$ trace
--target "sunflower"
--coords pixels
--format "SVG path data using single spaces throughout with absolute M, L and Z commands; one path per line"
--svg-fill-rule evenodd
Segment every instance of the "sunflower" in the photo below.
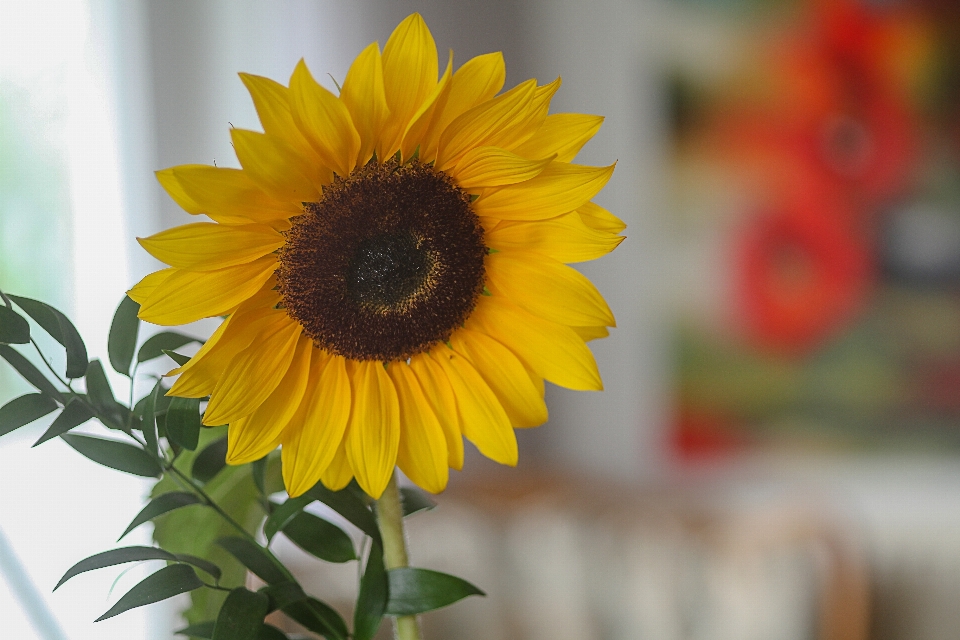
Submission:
M 355 479 L 369 495 L 379 498 L 397 465 L 415 483 L 433 493 L 445 489 L 449 468 L 462 468 L 465 437 L 489 458 L 513 466 L 519 454 L 513 429 L 545 423 L 544 380 L 577 390 L 601 390 L 601 379 L 586 340 L 605 336 L 615 320 L 600 294 L 584 276 L 565 264 L 599 258 L 620 244 L 623 222 L 591 201 L 608 180 L 614 168 L 570 164 L 577 152 L 600 128 L 602 117 L 568 113 L 548 115 L 548 106 L 561 81 L 541 86 L 531 79 L 501 94 L 505 72 L 501 53 L 477 56 L 452 73 L 452 55 L 440 79 L 435 42 L 422 18 L 414 13 L 397 27 L 382 50 L 374 42 L 355 58 L 337 95 L 319 85 L 301 60 L 286 87 L 264 77 L 242 74 L 265 132 L 231 129 L 240 169 L 186 164 L 157 172 L 161 185 L 184 210 L 211 218 L 140 239 L 141 246 L 170 267 L 148 275 L 128 293 L 141 307 L 140 318 L 159 325 L 177 325 L 219 315 L 226 318 L 193 359 L 170 374 L 180 374 L 169 395 L 209 399 L 202 422 L 207 425 L 228 424 L 228 463 L 253 462 L 282 445 L 283 478 L 290 495 L 297 497 L 319 480 L 335 491 Z

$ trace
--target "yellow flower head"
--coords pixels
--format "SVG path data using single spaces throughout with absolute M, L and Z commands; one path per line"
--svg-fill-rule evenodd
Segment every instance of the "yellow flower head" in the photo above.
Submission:
M 416 13 L 399 24 L 381 52 L 374 42 L 353 61 L 338 96 L 319 85 L 301 60 L 286 87 L 263 77 L 243 74 L 265 133 L 232 129 L 232 139 L 242 170 L 189 164 L 160 171 L 157 177 L 170 196 L 190 214 L 204 214 L 214 221 L 189 224 L 140 240 L 143 248 L 170 267 L 147 276 L 128 293 L 141 305 L 141 319 L 170 326 L 224 314 L 227 319 L 179 373 L 169 395 L 210 398 L 204 417 L 207 425 L 229 424 L 228 463 L 252 462 L 282 445 L 283 476 L 290 495 L 300 495 L 319 480 L 336 491 L 355 477 L 366 493 L 379 498 L 397 464 L 419 486 L 436 493 L 446 488 L 449 467 L 463 467 L 463 436 L 496 462 L 515 466 L 518 453 L 513 429 L 545 423 L 544 380 L 572 389 L 599 390 L 602 383 L 586 341 L 606 335 L 615 318 L 588 279 L 564 264 L 599 258 L 619 245 L 623 222 L 592 202 L 614 169 L 570 164 L 577 152 L 600 128 L 602 117 L 567 113 L 548 115 L 549 104 L 561 81 L 538 87 L 533 79 L 500 94 L 506 73 L 501 53 L 478 56 L 452 72 L 452 57 L 439 81 L 437 47 L 423 19 Z

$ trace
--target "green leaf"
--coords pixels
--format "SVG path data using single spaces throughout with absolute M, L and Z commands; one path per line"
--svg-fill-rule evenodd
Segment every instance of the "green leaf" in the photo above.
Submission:
M 161 469 L 156 460 L 140 448 L 121 442 L 97 437 L 74 434 L 64 434 L 61 438 L 82 455 L 102 465 L 118 470 L 145 477 L 158 477 L 161 473 Z
M 120 537 L 121 539 L 138 526 L 155 518 L 165 513 L 193 504 L 200 504 L 201 500 L 195 494 L 184 492 L 170 492 L 159 496 L 150 501 L 138 514 L 124 531 Z
M 268 611 L 269 603 L 267 596 L 239 587 L 230 592 L 223 604 L 217 619 L 212 640 L 257 640 L 260 628 Z
M 288 636 L 279 629 L 269 624 L 262 624 L 256 638 L 258 640 L 288 640 Z
M 346 638 L 349 634 L 346 624 L 338 613 L 322 602 L 308 596 L 299 584 L 289 582 L 266 586 L 259 591 L 270 598 L 270 610 L 281 609 L 304 627 L 328 638 Z
M 174 397 L 171 401 L 167 411 L 165 423 L 167 438 L 184 449 L 193 451 L 197 448 L 201 426 L 200 407 L 200 400 L 196 398 L 186 398 Z
M 73 379 L 83 377 L 88 364 L 86 348 L 81 337 L 74 326 L 65 315 L 53 307 L 37 300 L 10 295 L 9 297 L 43 328 L 50 335 L 65 348 L 67 360 L 66 371 L 66 377 Z
M 215 621 L 209 621 L 196 624 L 194 624 L 174 632 L 177 635 L 182 635 L 194 638 L 200 638 L 206 640 L 211 640 L 213 636 Z
M 204 585 L 191 566 L 184 564 L 174 564 L 166 567 L 149 576 L 135 586 L 128 592 L 110 609 L 95 621 L 98 622 L 112 617 L 131 609 L 161 601 L 180 594 L 200 588 Z
M 382 544 L 379 529 L 375 518 L 373 514 L 363 501 L 347 489 L 335 492 L 329 490 L 319 482 L 306 493 L 330 507 L 370 537 L 378 544 Z
M 88 397 L 97 410 L 97 416 L 105 426 L 126 431 L 129 410 L 118 404 L 114 396 L 101 362 L 96 358 L 89 363 L 85 378 Z
M 414 615 L 440 608 L 472 595 L 486 595 L 483 591 L 465 580 L 448 574 L 420 568 L 403 567 L 389 571 L 389 600 L 387 604 L 386 613 L 390 615 Z
M 341 563 L 357 559 L 352 541 L 348 535 L 335 525 L 315 515 L 305 512 L 300 512 L 284 525 L 282 529 L 284 535 L 306 552 L 328 562 Z
M 425 510 L 430 510 L 438 506 L 423 491 L 414 487 L 404 487 L 400 489 L 401 500 L 404 518 Z
M 40 393 L 32 393 L 15 398 L 0 408 L 0 436 L 7 434 L 40 418 L 56 410 L 59 405 L 50 397 Z
M 43 373 L 42 373 L 20 353 L 8 345 L 0 344 L 0 356 L 8 362 L 24 379 L 40 391 L 60 402 L 62 404 L 66 404 L 65 398 L 47 378 Z
M 164 351 L 173 351 L 185 345 L 193 342 L 202 343 L 199 339 L 174 332 L 166 331 L 155 334 L 147 339 L 140 348 L 137 357 L 138 362 L 145 362 L 164 355 Z
M 179 561 L 187 563 L 199 568 L 210 575 L 218 583 L 222 577 L 222 570 L 215 564 L 209 561 L 190 554 L 183 554 L 177 553 L 176 557 Z
M 28 344 L 30 341 L 30 329 L 29 324 L 26 319 L 19 315 L 16 311 L 4 305 L 0 305 L 0 343 L 17 344 Z
M 132 546 L 112 550 L 93 555 L 77 563 L 67 571 L 54 588 L 54 592 L 71 578 L 85 572 L 125 563 L 138 561 L 155 560 L 175 561 L 176 557 L 167 551 L 155 547 L 137 546 Z
M 171 350 L 164 349 L 162 352 L 176 362 L 179 366 L 183 366 L 190 361 L 191 357 L 183 355 Z
M 156 421 L 157 407 L 157 402 L 162 389 L 160 380 L 156 384 L 149 394 L 145 397 L 141 412 L 141 428 L 147 447 L 147 452 L 151 454 L 159 454 L 159 449 L 157 427 Z
M 138 316 L 140 305 L 126 295 L 119 305 L 113 317 L 108 337 L 108 354 L 111 365 L 115 371 L 129 377 L 132 360 L 136 347 L 140 323 Z
M 212 442 L 202 449 L 194 460 L 191 471 L 191 475 L 195 479 L 205 483 L 213 479 L 226 465 L 225 457 L 227 452 L 228 442 L 227 437 L 225 436 Z
M 291 581 L 291 578 L 285 568 L 277 562 L 273 558 L 265 549 L 245 538 L 237 537 L 226 537 L 218 540 L 217 544 L 226 550 L 257 576 L 269 584 Z
M 75 397 L 71 399 L 64 409 L 45 432 L 32 446 L 35 447 L 53 438 L 64 434 L 94 417 L 94 413 L 90 409 L 87 404 Z
M 376 633 L 379 628 L 387 606 L 388 594 L 388 580 L 384 565 L 382 549 L 378 543 L 373 543 L 371 547 L 364 572 L 360 582 L 360 586 L 354 613 L 354 640 L 370 640 Z
M 303 495 L 296 498 L 291 498 L 280 504 L 270 503 L 275 507 L 270 515 L 264 524 L 264 534 L 269 543 L 278 532 L 307 506 L 316 499 L 311 496 L 307 495 Z

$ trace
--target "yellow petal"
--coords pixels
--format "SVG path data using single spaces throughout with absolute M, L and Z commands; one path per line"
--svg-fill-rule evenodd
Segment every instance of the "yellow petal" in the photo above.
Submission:
M 529 139 L 542 127 L 546 120 L 552 98 L 561 85 L 561 80 L 559 76 L 555 81 L 547 85 L 537 87 L 530 102 L 527 114 L 518 124 L 509 141 L 500 145 L 512 151 Z
M 346 438 L 344 438 L 337 449 L 331 462 L 321 473 L 320 477 L 322 484 L 332 491 L 338 491 L 346 487 L 353 478 L 353 472 L 350 466 L 346 452 Z
M 487 246 L 503 251 L 514 250 L 525 250 L 532 251 L 565 263 L 589 261 L 603 256 L 615 249 L 625 238 L 608 232 L 597 231 L 585 225 L 576 211 L 549 219 L 531 222 L 511 221 L 502 221 L 493 228 L 486 231 L 485 240 Z
M 446 443 L 447 455 L 447 463 L 449 467 L 458 470 L 462 470 L 464 454 L 463 440 L 456 403 L 452 388 L 441 367 L 426 354 L 417 354 L 410 359 L 410 366 L 417 378 L 426 399 L 437 418 L 442 429 Z
M 383 73 L 385 94 L 390 114 L 383 130 L 377 152 L 379 158 L 385 159 L 393 155 L 400 147 L 402 137 L 411 119 L 437 84 L 438 74 L 438 56 L 434 39 L 421 16 L 415 12 L 399 24 L 386 43 L 383 53 Z
M 543 318 L 562 324 L 577 326 L 590 326 L 595 325 L 616 326 L 613 315 L 600 293 L 588 279 L 574 269 L 554 260 L 530 252 L 514 251 L 500 251 L 487 256 L 486 267 L 488 282 L 493 290 L 511 299 L 514 303 Z
M 183 209 L 187 212 L 194 215 L 204 213 L 203 209 L 191 198 L 186 193 L 175 176 L 173 168 L 170 168 L 162 170 L 156 171 L 155 174 L 158 181 L 171 198 Z
M 309 386 L 303 404 L 305 408 L 299 423 L 296 419 L 290 424 L 284 437 L 282 457 L 282 469 L 286 488 L 292 497 L 299 495 L 310 489 L 321 477 L 326 469 L 332 464 L 344 438 L 352 404 L 350 383 L 346 370 L 344 358 L 327 354 L 319 350 L 315 350 Z M 344 454 L 344 463 L 347 473 L 352 476 Z
M 189 323 L 203 318 L 225 314 L 258 291 L 275 270 L 277 263 L 276 256 L 272 254 L 249 263 L 212 271 L 192 271 L 178 270 L 162 281 L 142 304 L 139 315 L 142 320 L 162 325 L 176 325 Z
M 556 154 L 558 161 L 571 162 L 582 147 L 596 134 L 605 119 L 601 116 L 570 113 L 548 115 L 544 122 L 532 137 L 514 149 L 517 154 L 526 158 L 541 158 Z
M 409 479 L 424 489 L 433 493 L 439 493 L 446 488 L 449 473 L 447 447 L 443 430 L 423 392 L 415 374 L 405 362 L 394 362 L 389 365 L 387 371 L 394 383 L 399 399 L 401 432 L 396 463 Z
M 418 157 L 426 163 L 434 160 L 440 132 L 434 125 L 443 109 L 449 93 L 453 62 L 453 54 L 451 50 L 447 67 L 439 82 L 425 99 L 422 105 L 411 118 L 403 137 L 401 145 L 401 157 L 405 159 L 413 157 L 414 153 L 418 152 Z
M 580 217 L 583 223 L 594 230 L 616 234 L 620 233 L 628 226 L 621 220 L 604 208 L 591 202 L 588 202 L 577 209 L 577 213 Z
M 251 345 L 242 350 L 232 359 L 212 393 L 203 418 L 203 424 L 212 426 L 230 423 L 253 413 L 275 390 L 289 369 L 302 331 L 301 326 L 287 317 L 278 319 L 258 336 Z
M 502 89 L 505 79 L 505 66 L 502 52 L 495 52 L 474 57 L 461 66 L 453 76 L 449 95 L 445 106 L 437 124 L 438 130 L 441 134 L 453 120 L 468 110 L 492 98 Z
M 436 167 L 444 172 L 452 168 L 468 150 L 481 146 L 503 146 L 512 139 L 518 128 L 522 127 L 525 118 L 529 113 L 530 103 L 536 90 L 536 81 L 531 79 L 503 94 L 469 109 L 451 122 L 443 132 L 440 138 L 436 163 Z
M 553 156 L 538 160 L 528 160 L 513 153 L 497 147 L 479 147 L 464 154 L 451 174 L 461 187 L 468 190 L 475 188 L 504 186 L 529 180 L 537 176 L 554 160 Z
M 391 478 L 396 462 L 400 434 L 399 407 L 396 390 L 381 362 L 363 361 L 354 364 L 351 373 L 353 403 L 346 440 L 347 457 L 359 485 L 370 497 L 379 498 Z
M 429 352 L 430 357 L 441 366 L 449 381 L 455 395 L 459 417 L 464 436 L 485 456 L 499 463 L 515 467 L 518 460 L 518 449 L 515 435 L 506 412 L 494 393 L 469 361 L 449 348 L 440 347 Z
M 146 238 L 137 238 L 141 246 L 154 257 L 174 267 L 189 270 L 212 270 L 234 266 L 253 261 L 281 247 L 285 239 L 270 226 L 253 224 L 249 225 L 230 226 L 211 223 L 192 223 L 167 230 Z
M 178 271 L 173 268 L 167 268 L 152 273 L 142 278 L 138 284 L 126 292 L 129 297 L 142 306 L 161 283 Z
M 360 138 L 359 154 L 357 158 L 357 166 L 363 166 L 372 156 L 384 125 L 390 113 L 385 94 L 382 61 L 378 43 L 371 43 L 353 62 L 346 76 L 339 98 L 347 107 Z
M 536 374 L 560 386 L 577 390 L 602 390 L 602 383 L 593 356 L 583 341 L 571 328 L 542 319 L 498 296 L 481 296 L 475 310 L 466 323 L 466 328 L 478 330 L 487 334 L 511 350 Z
M 293 118 L 324 164 L 341 176 L 346 176 L 355 167 L 360 148 L 360 137 L 352 122 L 350 114 L 345 104 L 329 91 L 315 81 L 301 58 L 295 69 L 290 82 L 290 96 Z
M 615 166 L 597 167 L 568 164 L 555 161 L 546 167 L 537 177 L 522 183 L 487 190 L 472 204 L 477 215 L 512 220 L 540 220 L 554 217 L 574 210 L 584 205 L 603 188 L 612 174 Z
M 240 224 L 252 222 L 268 223 L 279 218 L 288 218 L 303 212 L 299 203 L 277 201 L 265 193 L 241 170 L 200 165 L 182 165 L 172 168 L 173 175 L 185 193 L 196 203 L 200 210 L 216 221 L 226 224 Z
M 609 336 L 609 329 L 605 326 L 572 326 L 571 328 L 576 332 L 578 336 L 586 342 L 596 339 L 604 338 Z
M 248 176 L 263 190 L 277 200 L 299 203 L 319 200 L 320 192 L 301 170 L 305 163 L 288 144 L 278 138 L 255 132 L 235 128 L 230 131 L 237 158 Z
M 547 421 L 548 415 L 547 408 L 542 396 L 522 363 L 511 351 L 489 336 L 479 332 L 462 329 L 454 333 L 451 338 L 451 343 L 455 351 L 466 357 L 487 383 L 503 407 L 514 427 L 536 427 Z
M 313 348 L 311 340 L 302 338 L 297 343 L 293 358 L 286 373 L 276 388 L 256 410 L 248 416 L 231 421 L 228 431 L 228 449 L 226 460 L 228 464 L 239 465 L 260 459 L 275 449 L 283 432 L 300 407 L 310 374 L 311 354 Z

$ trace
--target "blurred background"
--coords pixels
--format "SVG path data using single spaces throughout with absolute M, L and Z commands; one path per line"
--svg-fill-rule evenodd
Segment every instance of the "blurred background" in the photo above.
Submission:
M 618 159 L 616 174 L 596 201 L 628 222 L 627 241 L 601 261 L 579 265 L 605 295 L 619 322 L 610 338 L 592 343 L 607 390 L 594 394 L 547 389 L 551 420 L 543 428 L 520 431 L 521 465 L 514 471 L 473 456 L 431 513 L 411 520 L 413 563 L 466 576 L 491 594 L 426 617 L 427 638 L 540 639 L 948 639 L 960 637 L 960 308 L 960 10 L 952 0 L 554 0 L 374 1 L 0 0 L 0 289 L 53 303 L 74 318 L 93 355 L 105 358 L 108 323 L 124 291 L 156 266 L 133 239 L 189 220 L 152 178 L 153 170 L 187 162 L 235 166 L 228 127 L 260 129 L 238 70 L 285 81 L 302 56 L 318 78 L 343 78 L 354 56 L 414 10 L 423 13 L 441 53 L 453 48 L 456 66 L 481 52 L 504 51 L 508 88 L 527 78 L 564 79 L 552 110 L 604 114 L 605 125 L 576 161 L 597 166 Z M 59 576 L 79 558 L 110 548 L 150 488 L 85 461 L 57 440 L 28 450 L 44 423 L 0 439 L 0 604 L 9 638 L 170 638 L 179 604 L 141 609 L 95 625 L 91 621 L 143 574 L 100 571 L 50 593 Z M 315 566 L 293 546 L 281 550 L 320 596 L 348 605 L 356 578 L 351 567 Z M 0 368 L 0 404 L 26 390 L 7 368 Z M 202 323 L 188 329 L 202 336 L 213 328 Z

